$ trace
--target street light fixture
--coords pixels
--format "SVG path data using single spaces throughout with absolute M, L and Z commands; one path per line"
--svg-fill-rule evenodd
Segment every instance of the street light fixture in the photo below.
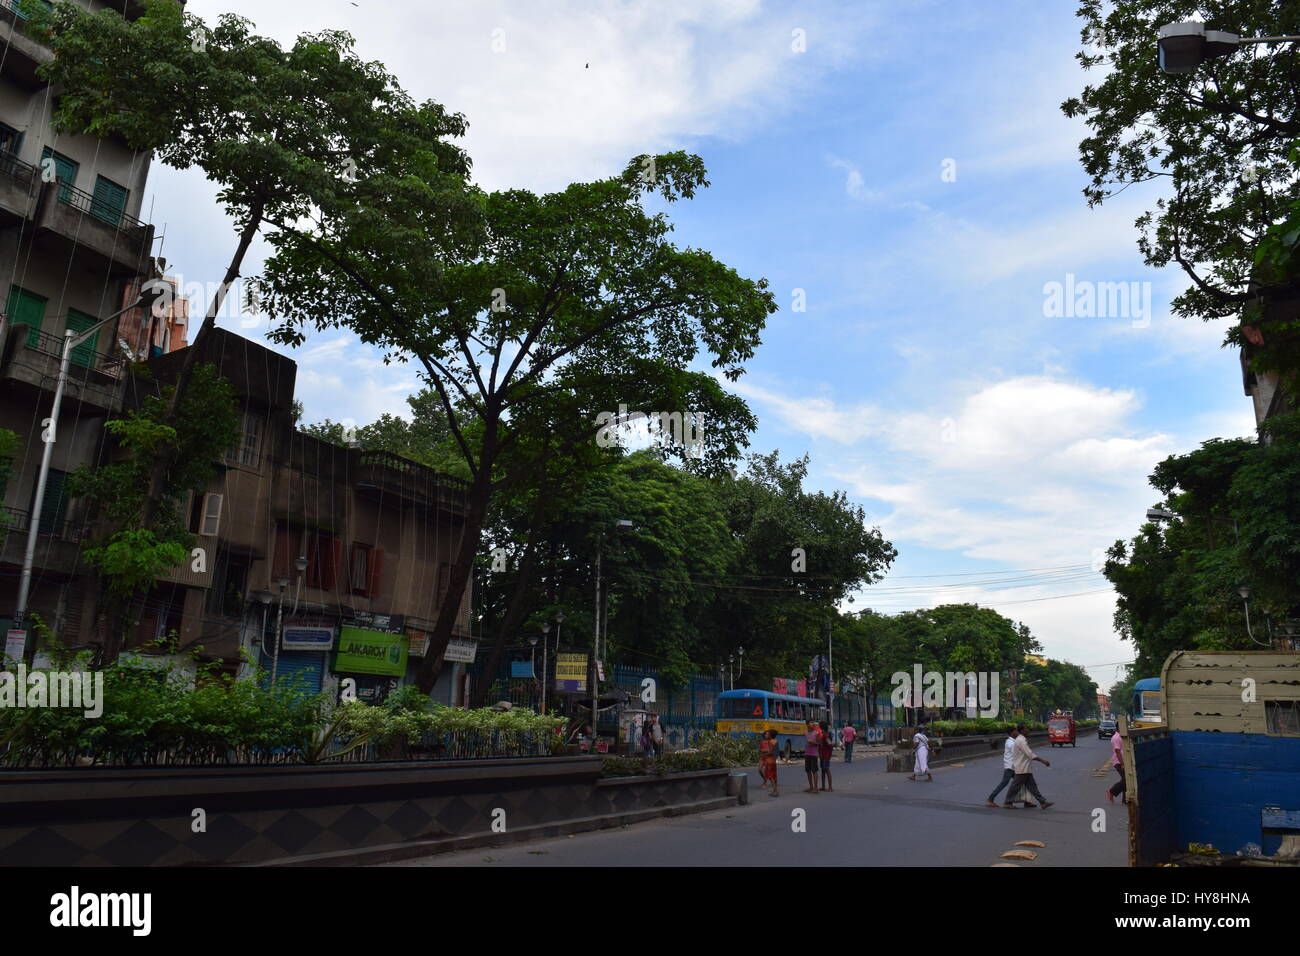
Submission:
M 1206 60 L 1231 55 L 1242 45 L 1292 43 L 1300 42 L 1300 36 L 1282 36 L 1251 38 L 1242 38 L 1235 34 L 1217 30 L 1207 30 L 1204 23 L 1189 21 L 1164 25 L 1158 29 L 1158 55 L 1159 69 L 1168 74 L 1185 74 L 1193 71 Z

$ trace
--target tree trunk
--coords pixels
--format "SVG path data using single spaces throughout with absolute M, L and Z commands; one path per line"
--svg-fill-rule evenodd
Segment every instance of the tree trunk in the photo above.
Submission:
M 519 566 L 516 584 L 513 590 L 491 651 L 483 671 L 487 678 L 479 682 L 479 686 L 475 688 L 471 703 L 472 707 L 484 707 L 491 685 L 489 681 L 495 673 L 508 636 L 515 628 L 522 617 L 525 607 L 524 596 L 532 579 L 532 574 L 536 559 L 535 537 L 531 534 Z
M 250 210 L 249 220 L 240 234 L 238 245 L 229 264 L 223 281 L 216 291 L 196 336 L 184 353 L 167 411 L 166 423 L 172 426 L 176 422 L 181 404 L 189 385 L 201 348 L 213 327 L 229 288 L 239 276 L 245 256 L 262 222 L 264 203 L 258 200 Z M 139 526 L 146 529 L 150 527 L 156 514 L 164 488 L 166 476 L 174 457 L 174 450 L 161 444 L 154 454 L 150 470 L 148 491 Z
M 442 669 L 444 655 L 451 636 L 465 590 L 470 580 L 474 561 L 479 545 L 491 489 L 485 478 L 481 477 L 472 484 L 460 542 L 450 571 L 448 587 L 430 638 L 430 643 L 416 676 L 416 684 L 425 695 L 432 693 Z M 485 464 L 480 476 L 489 470 Z

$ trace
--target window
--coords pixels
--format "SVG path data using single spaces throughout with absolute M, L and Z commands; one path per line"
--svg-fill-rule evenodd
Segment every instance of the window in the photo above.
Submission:
M 60 185 L 58 196 L 59 200 L 66 203 L 71 201 L 72 194 L 71 190 L 75 185 L 80 165 L 75 161 L 45 146 L 42 152 L 42 177 L 44 182 L 46 166 L 45 160 L 53 160 L 54 175 Z
M 55 535 L 62 535 L 67 499 L 65 485 L 69 473 L 53 469 L 49 469 L 44 494 L 39 510 L 40 532 Z M 33 491 L 33 511 L 35 511 L 35 491 Z
M 370 570 L 370 556 L 371 550 L 368 545 L 354 543 L 352 550 L 351 572 L 350 577 L 352 593 L 364 596 L 369 594 Z
M 734 718 L 754 719 L 763 717 L 763 699 L 734 699 L 727 702 L 728 706 L 727 715 Z
M 100 219 L 114 226 L 119 225 L 126 207 L 128 190 L 119 184 L 101 175 L 97 178 L 91 206 L 91 214 Z
M 1265 707 L 1266 733 L 1272 736 L 1300 736 L 1300 700 L 1267 700 L 1263 703 Z
M 12 324 L 23 324 L 29 327 L 27 347 L 36 349 L 39 344 L 39 333 L 43 319 L 47 299 L 14 285 L 11 289 L 6 309 Z
M 16 175 L 17 167 L 15 162 L 21 149 L 23 135 L 22 132 L 4 123 L 0 123 L 0 170 Z
M 210 493 L 203 495 L 199 527 L 197 533 L 202 536 L 217 536 L 220 526 L 223 498 L 223 494 Z
M 99 333 L 95 334 L 72 350 L 70 358 L 71 363 L 86 368 L 93 368 Z M 74 309 L 68 309 L 66 328 L 74 332 L 81 332 L 96 324 L 99 320 L 92 316 Z
M 277 522 L 276 541 L 272 564 L 272 576 L 275 581 L 283 580 L 296 581 L 296 560 L 305 547 L 304 534 L 300 529 L 289 527 L 285 521 Z
M 306 575 L 306 584 L 311 587 L 327 590 L 334 590 L 337 585 L 337 579 L 342 543 L 334 535 L 324 532 L 316 532 L 309 535 L 306 553 L 308 560 Z
M 260 463 L 260 446 L 262 434 L 262 421 L 259 413 L 249 410 L 242 415 L 240 438 L 235 446 L 227 453 L 227 461 L 240 467 L 257 468 Z
M 214 615 L 220 615 L 231 618 L 240 618 L 245 611 L 249 565 L 247 559 L 239 556 L 232 556 L 226 552 L 221 552 L 216 557 L 212 585 L 207 596 L 207 613 Z

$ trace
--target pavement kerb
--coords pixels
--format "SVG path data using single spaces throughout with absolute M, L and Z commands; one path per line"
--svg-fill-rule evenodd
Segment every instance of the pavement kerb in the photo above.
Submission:
M 301 866 L 311 867 L 372 865 L 476 848 L 489 848 L 625 826 L 661 817 L 668 817 L 738 806 L 737 797 L 728 796 L 688 803 L 617 814 L 605 814 L 508 830 L 504 833 L 491 833 L 413 841 L 327 853 L 288 857 L 255 863 L 233 865 L 261 867 Z

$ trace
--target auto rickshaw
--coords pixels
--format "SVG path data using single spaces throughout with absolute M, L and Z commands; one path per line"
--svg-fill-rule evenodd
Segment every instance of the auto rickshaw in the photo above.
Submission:
M 1068 744 L 1072 747 L 1076 746 L 1076 728 L 1072 714 L 1063 714 L 1059 709 L 1047 720 L 1047 730 L 1049 743 L 1054 747 Z

